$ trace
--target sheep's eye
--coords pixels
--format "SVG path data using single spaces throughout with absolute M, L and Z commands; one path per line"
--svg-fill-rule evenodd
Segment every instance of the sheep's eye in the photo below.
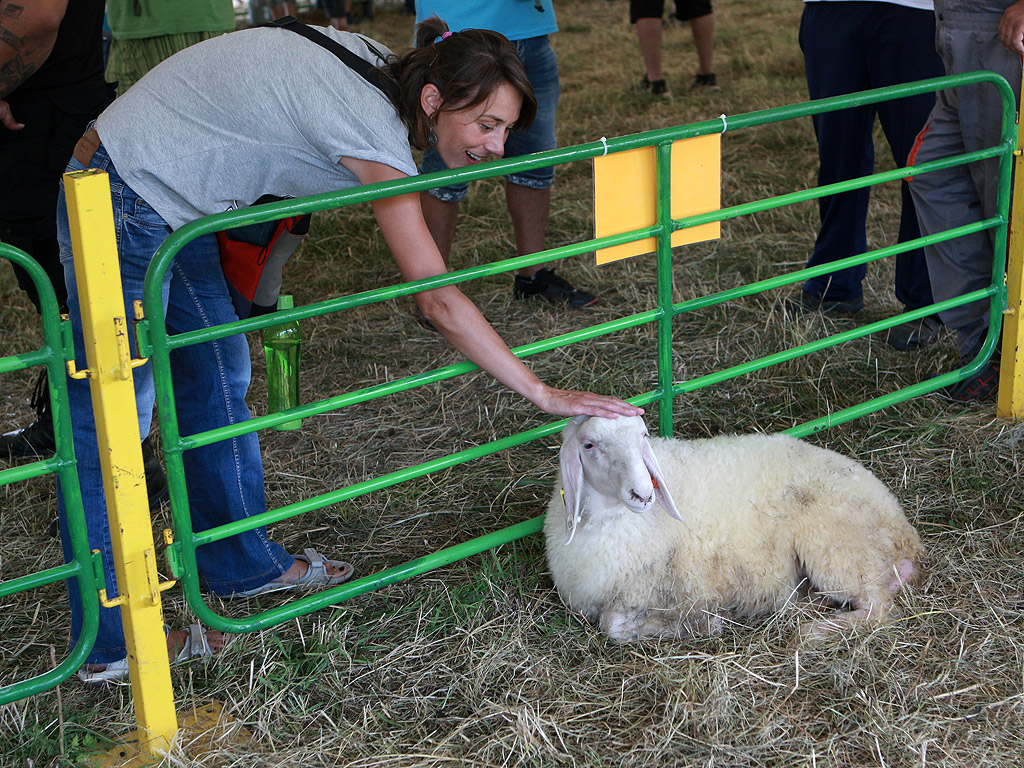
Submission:
M 590 450 L 594 448 L 595 444 L 591 441 L 587 441 L 583 443 L 583 448 L 586 450 Z

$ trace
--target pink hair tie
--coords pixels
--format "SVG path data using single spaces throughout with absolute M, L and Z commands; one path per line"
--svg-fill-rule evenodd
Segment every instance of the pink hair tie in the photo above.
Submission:
M 450 31 L 446 31 L 440 35 L 440 40 L 444 40 L 451 36 L 453 33 L 449 30 Z

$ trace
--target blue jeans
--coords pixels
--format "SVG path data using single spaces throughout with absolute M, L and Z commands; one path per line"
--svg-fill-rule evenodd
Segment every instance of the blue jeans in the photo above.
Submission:
M 251 373 L 248 345 L 244 334 L 175 350 L 170 357 L 180 433 L 186 435 L 250 419 L 245 399 Z M 186 483 L 194 530 L 201 531 L 266 511 L 259 439 L 252 433 L 183 453 Z M 169 335 L 212 326 L 237 319 L 220 265 L 215 236 L 208 235 L 191 242 L 177 254 L 163 281 L 163 297 Z M 171 232 L 164 220 L 119 177 L 103 146 L 95 154 L 89 166 L 109 173 L 126 317 L 133 317 L 132 302 L 142 297 L 144 279 L 155 250 Z M 222 595 L 263 585 L 287 571 L 294 559 L 268 538 L 265 529 L 261 528 L 198 548 L 198 568 L 206 589 Z M 69 393 L 74 442 L 90 548 L 101 550 L 108 597 L 117 594 L 111 542 L 94 418 L 88 381 L 70 379 Z M 84 369 L 86 365 L 65 194 L 62 183 L 58 201 L 58 237 L 68 293 L 77 367 Z M 99 633 L 87 663 L 103 664 L 125 658 L 126 650 L 119 609 L 101 609 Z M 146 436 L 150 429 L 155 398 L 152 366 L 148 363 L 133 370 L 140 434 Z M 72 643 L 77 640 L 81 629 L 82 611 L 76 587 L 69 583 Z M 58 493 L 65 558 L 70 554 L 63 500 Z M 67 171 L 83 170 L 82 164 L 72 158 Z M 129 333 L 133 357 L 137 357 L 134 335 Z
M 506 140 L 504 159 L 556 148 L 555 116 L 560 93 L 560 84 L 557 57 L 546 35 L 515 41 L 519 56 L 523 63 L 538 103 L 536 117 L 529 129 L 525 131 L 513 131 Z M 511 183 L 535 189 L 546 189 L 552 185 L 554 177 L 554 165 L 541 168 L 510 174 L 505 177 Z M 430 195 L 445 202 L 460 202 L 467 196 L 467 183 L 461 183 L 428 191 Z M 424 152 L 420 171 L 426 173 L 447 170 L 446 165 L 435 149 L 429 149 Z

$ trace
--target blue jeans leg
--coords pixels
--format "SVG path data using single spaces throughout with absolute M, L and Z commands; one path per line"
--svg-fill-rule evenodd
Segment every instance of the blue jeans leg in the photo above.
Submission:
M 184 388 L 177 398 L 183 434 L 249 419 L 244 399 L 249 380 L 249 358 L 244 336 L 216 342 L 207 342 L 177 356 L 172 365 L 181 367 L 172 378 Z M 194 527 L 199 530 L 264 511 L 262 473 L 257 439 L 255 434 L 206 448 L 200 457 L 186 455 L 186 478 Z M 219 264 L 214 237 L 204 237 L 189 244 L 179 253 L 164 279 L 163 294 L 169 320 L 178 331 L 209 326 L 236 318 Z M 155 250 L 171 232 L 167 225 L 119 176 L 102 147 L 90 164 L 109 173 L 126 316 L 131 317 L 133 301 L 141 299 L 145 275 Z M 100 550 L 108 596 L 117 595 L 113 556 L 89 384 L 86 380 L 69 380 L 69 398 L 76 457 L 90 547 Z M 294 561 L 280 546 L 269 542 L 262 528 L 202 548 L 199 569 L 211 588 L 220 593 L 257 587 L 283 573 Z M 68 294 L 77 367 L 85 368 L 82 324 L 63 186 L 58 199 L 58 237 Z M 101 664 L 125 658 L 126 650 L 119 609 L 101 609 L 97 640 L 87 662 Z M 147 435 L 151 425 L 155 394 L 151 364 L 133 369 L 140 434 Z M 82 612 L 77 589 L 69 583 L 72 643 L 81 632 Z M 82 165 L 72 160 L 67 170 L 82 170 Z M 62 520 L 65 514 L 62 495 L 57 499 Z M 137 356 L 134 338 L 130 338 L 133 356 Z M 64 540 L 65 558 L 71 553 Z
M 244 398 L 252 376 L 249 349 L 245 335 L 238 335 L 177 349 L 170 356 L 180 434 L 188 435 L 248 420 L 251 416 Z M 194 530 L 201 531 L 266 511 L 260 445 L 255 432 L 183 452 L 183 461 Z M 237 320 L 220 264 L 215 237 L 207 236 L 192 242 L 176 256 L 171 273 L 166 321 L 168 333 L 176 334 Z M 275 578 L 290 567 L 293 559 L 278 545 L 269 541 L 263 527 L 198 548 L 197 563 L 204 585 L 217 595 L 257 587 Z

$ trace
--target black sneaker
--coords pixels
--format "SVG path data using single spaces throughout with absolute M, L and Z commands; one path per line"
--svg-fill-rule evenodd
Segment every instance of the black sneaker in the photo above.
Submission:
M 528 278 L 517 275 L 514 279 L 514 296 L 519 299 L 525 299 L 536 296 L 543 298 L 553 303 L 564 302 L 575 308 L 582 308 L 595 304 L 598 299 L 594 294 L 576 288 L 562 278 L 556 275 L 553 269 L 545 268 L 540 270 L 532 277 Z
M 948 399 L 959 402 L 968 402 L 989 398 L 995 395 L 998 388 L 1000 367 L 1000 361 L 999 357 L 992 357 L 981 370 L 964 380 L 950 385 L 940 391 Z M 965 365 L 971 361 L 964 358 L 961 362 L 961 366 Z
M 717 81 L 716 75 L 712 72 L 707 74 L 697 74 L 690 87 L 690 91 L 699 91 L 701 90 L 710 92 L 720 90 Z
M 654 96 L 661 96 L 666 95 L 668 91 L 667 84 L 665 79 L 661 79 L 653 81 L 649 80 L 646 74 L 645 74 L 638 85 L 636 90 L 647 91 Z
M 152 511 L 158 510 L 169 498 L 168 485 L 166 475 L 159 460 L 155 454 L 148 435 L 141 443 L 142 455 L 146 480 L 149 504 Z
M 163 469 L 153 450 L 149 436 L 141 444 L 142 454 L 146 479 L 149 506 L 152 512 L 157 512 L 169 499 L 168 483 Z M 59 537 L 59 519 L 55 518 L 51 522 L 48 528 L 48 535 L 54 538 Z
M 783 299 L 778 304 L 787 312 L 797 316 L 813 312 L 832 315 L 852 315 L 863 309 L 864 303 L 862 297 L 857 297 L 846 301 L 828 300 L 801 290 L 796 296 Z
M 936 316 L 929 316 L 907 322 L 889 329 L 885 338 L 886 343 L 895 349 L 901 351 L 909 351 L 925 349 L 937 340 L 944 326 Z
M 0 435 L 0 458 L 14 459 L 25 458 L 37 459 L 48 458 L 56 452 L 54 432 L 48 389 L 47 371 L 43 369 L 36 381 L 30 402 L 37 412 L 37 419 L 27 427 Z M 155 510 L 169 498 L 166 476 L 147 436 L 142 442 L 142 450 L 150 507 Z
M 47 373 L 45 367 L 38 376 L 30 401 L 37 414 L 36 419 L 26 427 L 8 432 L 0 436 L 0 458 L 14 459 L 21 458 L 48 458 L 54 454 L 56 449 L 53 424 L 49 398 Z

